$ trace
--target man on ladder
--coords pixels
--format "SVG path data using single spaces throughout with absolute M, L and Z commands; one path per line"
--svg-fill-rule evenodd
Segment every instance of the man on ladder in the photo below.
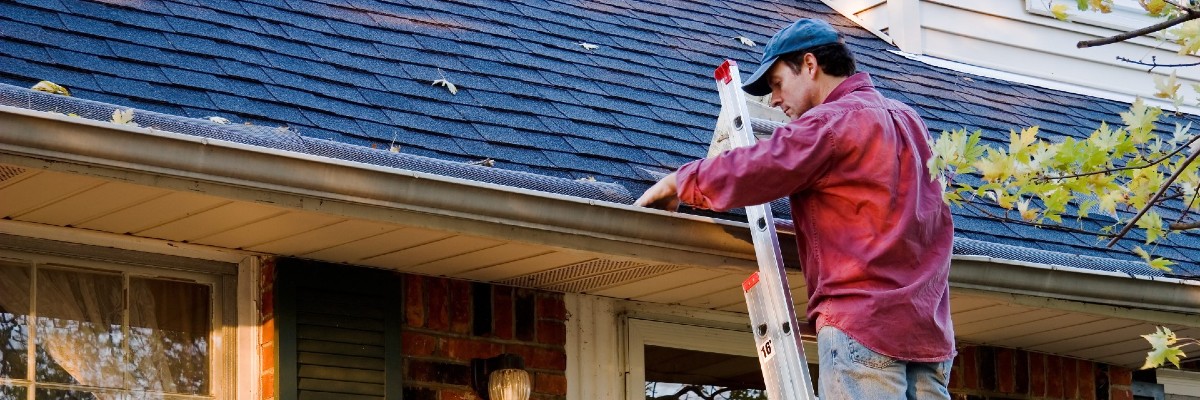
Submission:
M 700 208 L 722 210 L 765 203 L 788 195 L 809 297 L 807 321 L 817 333 L 820 364 L 819 395 L 823 400 L 898 399 L 950 399 L 947 386 L 955 349 L 949 308 L 948 277 L 954 224 L 948 207 L 942 200 L 942 184 L 931 178 L 925 162 L 930 158 L 927 127 L 912 108 L 877 93 L 868 74 L 856 72 L 853 57 L 837 31 L 823 21 L 802 19 L 778 32 L 766 45 L 761 65 L 742 88 L 751 95 L 771 95 L 771 105 L 782 109 L 793 121 L 775 131 L 769 139 L 710 158 L 686 164 L 648 189 L 635 204 L 674 211 L 680 201 Z

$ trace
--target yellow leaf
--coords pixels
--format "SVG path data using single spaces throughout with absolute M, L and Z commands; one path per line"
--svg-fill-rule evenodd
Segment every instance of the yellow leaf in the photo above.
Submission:
M 1147 1 L 1143 0 L 1142 3 L 1144 9 L 1152 16 L 1161 16 L 1166 9 L 1167 3 L 1163 0 L 1151 0 Z
M 50 81 L 43 80 L 34 85 L 31 89 L 39 91 L 67 96 L 71 96 L 71 95 L 68 89 Z
M 1181 47 L 1178 53 L 1182 55 L 1191 54 L 1200 49 L 1200 20 L 1193 20 L 1184 22 L 1172 29 L 1168 29 L 1168 34 L 1176 36 L 1176 41 Z
M 134 114 L 132 109 L 115 109 L 113 112 L 111 122 L 118 124 L 128 125 L 132 125 L 136 126 L 137 124 L 132 122 Z
M 1029 205 L 1030 199 L 1024 199 L 1017 202 L 1018 211 L 1021 216 L 1023 220 L 1031 222 L 1036 222 L 1037 217 L 1040 210 L 1037 208 L 1030 208 Z
M 1166 327 L 1159 326 L 1154 334 L 1140 335 L 1149 342 L 1152 348 L 1147 354 L 1146 362 L 1141 369 L 1155 368 L 1163 365 L 1169 361 L 1178 368 L 1180 359 L 1186 356 L 1179 346 L 1173 346 L 1178 340 L 1176 334 Z
M 1144 260 L 1147 264 L 1149 266 L 1154 269 L 1166 272 L 1171 272 L 1170 266 L 1176 263 L 1161 257 L 1155 258 L 1146 251 L 1145 250 L 1135 246 L 1133 252 Z
M 1067 10 L 1067 5 L 1059 3 L 1052 6 L 1050 10 L 1054 17 L 1062 21 L 1066 21 L 1068 17 Z

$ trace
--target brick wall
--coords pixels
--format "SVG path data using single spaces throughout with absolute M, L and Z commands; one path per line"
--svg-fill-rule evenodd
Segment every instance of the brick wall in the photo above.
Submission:
M 404 361 L 404 400 L 474 400 L 479 398 L 470 387 L 470 359 L 475 358 L 490 358 L 505 352 L 520 355 L 533 379 L 533 400 L 566 400 L 566 308 L 562 294 L 440 278 L 404 275 L 403 293 L 405 305 L 401 349 Z M 272 258 L 264 262 L 260 275 L 260 399 L 274 400 L 276 387 L 275 287 L 276 263 Z
M 562 294 L 440 278 L 404 275 L 405 321 L 402 334 L 405 371 L 404 399 L 409 400 L 469 400 L 479 398 L 470 387 L 470 359 L 475 358 L 488 358 L 504 353 L 520 354 L 533 379 L 533 400 L 564 400 L 566 393 L 565 369 L 566 309 Z
M 260 360 L 260 400 L 275 400 L 276 381 L 275 377 L 276 335 L 274 318 L 275 314 L 275 295 L 274 290 L 275 282 L 276 260 L 272 258 L 265 258 L 262 263 L 259 275 L 259 339 L 258 348 Z
M 960 348 L 952 370 L 950 387 L 954 400 L 985 400 L 1008 399 L 1049 400 L 1132 400 L 1131 385 L 1132 373 L 1130 369 L 1087 361 L 1019 350 L 981 346 L 968 346 Z

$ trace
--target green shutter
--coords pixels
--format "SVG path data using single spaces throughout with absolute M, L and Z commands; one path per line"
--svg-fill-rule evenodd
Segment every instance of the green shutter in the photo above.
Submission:
M 400 328 L 402 313 L 401 287 L 398 274 L 386 271 L 298 260 L 284 259 L 277 263 L 276 290 L 277 365 L 278 399 L 283 400 L 310 400 L 331 399 L 364 400 L 400 400 L 402 391 L 402 370 Z

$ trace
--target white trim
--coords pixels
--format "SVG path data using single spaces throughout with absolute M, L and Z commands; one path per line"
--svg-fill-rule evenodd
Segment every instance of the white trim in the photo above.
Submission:
M 645 398 L 645 369 L 644 346 L 651 345 L 751 357 L 756 357 L 753 337 L 750 331 L 737 331 L 629 318 L 626 322 L 628 340 L 626 348 L 626 400 L 637 400 Z
M 621 398 L 625 380 L 622 368 L 622 352 L 615 350 L 620 348 L 619 321 L 615 309 L 615 300 L 601 297 L 568 293 L 563 296 L 568 311 L 566 348 L 567 356 L 567 364 L 566 375 L 568 400 L 616 400 Z
M 0 220 L 0 234 L 8 234 L 50 240 L 151 253 L 231 263 L 237 263 L 249 256 L 261 254 L 253 252 L 207 246 L 171 241 L 103 232 L 76 228 L 70 228 L 13 220 Z
M 236 302 L 237 306 L 236 351 L 236 362 L 234 374 L 236 378 L 236 398 L 243 399 L 259 399 L 261 360 L 259 349 L 259 323 L 258 318 L 260 310 L 259 297 L 259 276 L 264 257 L 247 257 L 238 265 L 237 289 Z
M 924 54 L 922 35 L 922 16 L 918 0 L 887 0 L 887 9 L 889 20 L 888 32 L 901 51 L 916 54 Z
M 1156 377 L 1159 384 L 1163 385 L 1164 393 L 1170 395 L 1180 395 L 1196 397 L 1200 397 L 1200 372 L 1184 371 L 1168 368 L 1160 368 L 1156 370 Z
M 901 51 L 888 50 L 893 53 L 928 65 L 979 76 L 997 79 L 1092 97 L 1128 103 L 1133 103 L 1139 96 L 1088 87 L 1008 72 L 963 63 L 924 55 L 913 54 Z M 1141 97 L 1146 104 L 1169 110 L 1174 110 L 1174 104 L 1156 98 L 1148 97 Z M 1187 114 L 1200 115 L 1200 107 L 1185 105 L 1180 105 L 1179 110 Z

